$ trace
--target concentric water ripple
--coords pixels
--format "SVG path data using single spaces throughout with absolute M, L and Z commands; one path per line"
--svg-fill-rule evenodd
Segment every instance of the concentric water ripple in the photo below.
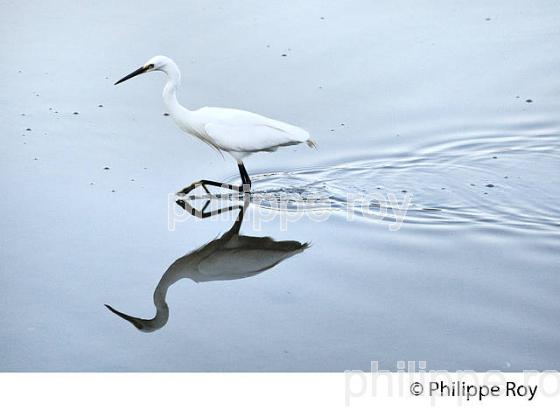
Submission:
M 551 175 L 551 168 L 560 172 L 560 138 L 558 134 L 530 136 L 483 136 L 418 147 L 415 152 L 398 152 L 386 157 L 381 156 L 308 169 L 256 175 L 252 201 L 266 208 L 290 210 L 332 210 L 339 214 L 354 217 L 394 219 L 392 208 L 401 204 L 408 196 L 411 200 L 404 222 L 422 224 L 463 224 L 484 223 L 528 229 L 557 229 L 560 225 L 560 213 L 557 206 L 560 195 L 560 188 L 554 182 L 557 174 Z

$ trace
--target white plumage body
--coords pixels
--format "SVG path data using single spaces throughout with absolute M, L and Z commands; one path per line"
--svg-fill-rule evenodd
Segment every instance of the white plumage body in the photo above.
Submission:
M 308 132 L 293 125 L 250 112 L 231 108 L 209 107 L 204 107 L 197 110 L 188 112 L 182 110 L 173 117 L 178 126 L 186 132 L 208 143 L 221 151 L 225 151 L 232 155 L 235 159 L 240 160 L 253 153 L 264 151 L 272 152 L 280 147 L 294 145 L 306 142 L 311 146 L 313 145 Z

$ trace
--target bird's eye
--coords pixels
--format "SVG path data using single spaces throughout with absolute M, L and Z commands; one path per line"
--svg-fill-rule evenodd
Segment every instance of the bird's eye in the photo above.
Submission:
M 149 69 L 153 69 L 154 68 L 154 64 L 150 64 L 146 67 Z

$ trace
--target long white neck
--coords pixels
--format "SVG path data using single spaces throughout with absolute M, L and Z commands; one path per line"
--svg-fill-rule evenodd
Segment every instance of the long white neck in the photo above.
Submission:
M 165 326 L 169 318 L 169 307 L 166 301 L 167 291 L 173 284 L 182 279 L 191 277 L 194 271 L 191 263 L 198 263 L 199 259 L 192 260 L 193 256 L 197 254 L 197 250 L 195 252 L 184 256 L 175 261 L 166 271 L 157 285 L 153 295 L 153 302 L 156 309 L 156 315 L 151 319 L 144 319 L 128 315 L 111 307 L 106 305 L 112 312 L 133 324 L 138 329 L 143 332 L 153 332 Z
M 164 327 L 169 318 L 169 308 L 166 302 L 166 297 L 169 287 L 181 278 L 179 275 L 175 274 L 170 267 L 163 276 L 155 289 L 153 297 L 153 301 L 156 308 L 156 315 L 151 319 L 144 319 L 128 315 L 115 309 L 108 305 L 107 308 L 117 315 L 133 324 L 138 330 L 145 332 L 152 332 Z
M 176 64 L 172 60 L 160 69 L 167 74 L 167 81 L 163 90 L 163 98 L 167 111 L 175 118 L 182 112 L 187 114 L 191 112 L 186 108 L 180 105 L 177 99 L 176 93 L 177 89 L 180 85 L 181 79 L 181 74 Z

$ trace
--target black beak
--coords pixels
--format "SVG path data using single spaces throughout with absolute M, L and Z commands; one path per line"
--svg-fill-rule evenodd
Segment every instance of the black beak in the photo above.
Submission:
M 133 72 L 129 74 L 117 81 L 114 85 L 117 85 L 127 80 L 145 72 L 149 70 L 150 68 L 149 64 L 148 66 L 145 66 L 141 67 Z
M 133 325 L 139 329 L 141 329 L 142 325 L 138 323 L 138 318 L 130 316 L 119 311 L 115 309 L 109 305 L 105 304 L 105 305 L 111 312 L 133 324 Z

